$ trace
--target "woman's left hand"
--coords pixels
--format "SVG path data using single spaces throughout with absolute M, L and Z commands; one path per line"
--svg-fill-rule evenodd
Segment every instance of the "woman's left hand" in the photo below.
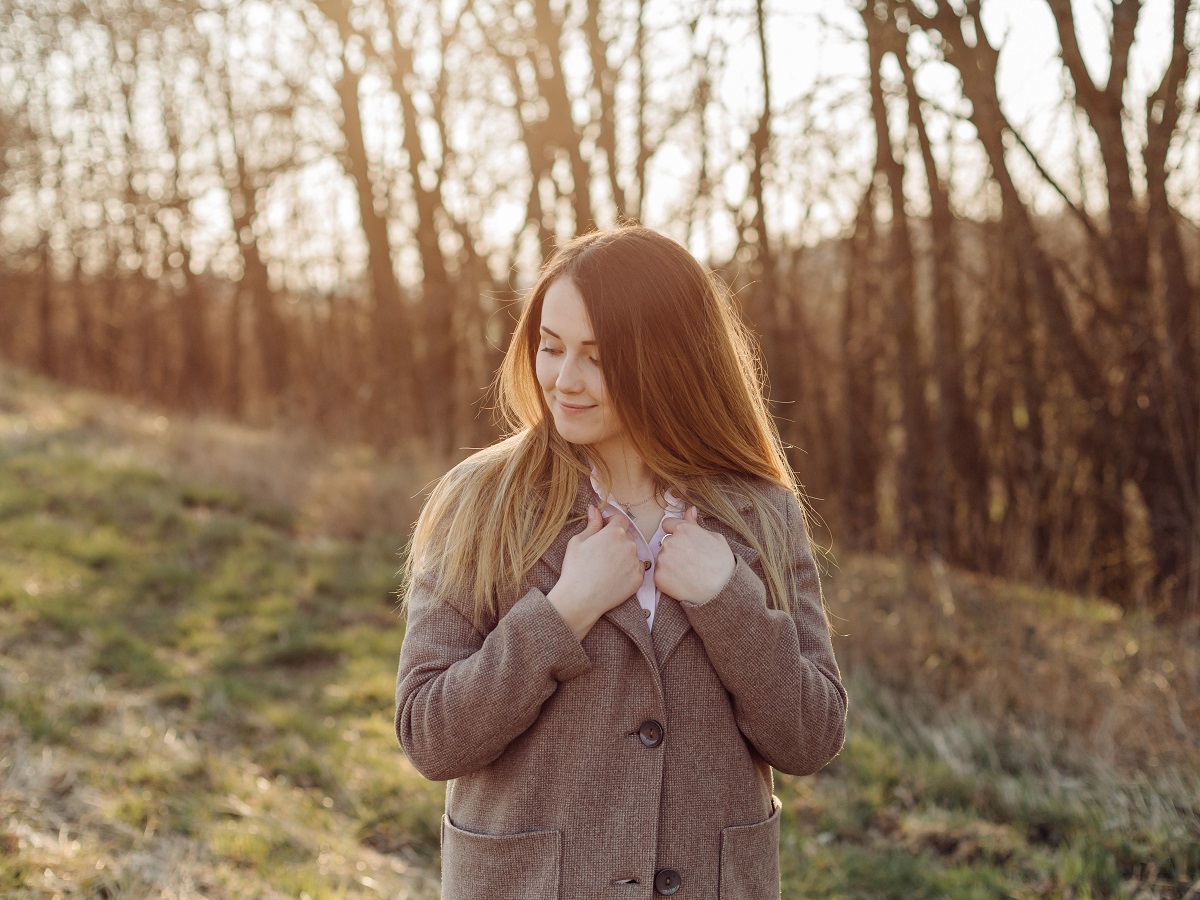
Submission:
M 654 582 L 657 588 L 677 600 L 694 604 L 703 604 L 714 598 L 730 579 L 736 564 L 734 554 L 723 536 L 699 526 L 697 510 L 694 506 L 688 509 L 683 518 L 667 518 L 662 525 L 665 535 L 656 561 Z

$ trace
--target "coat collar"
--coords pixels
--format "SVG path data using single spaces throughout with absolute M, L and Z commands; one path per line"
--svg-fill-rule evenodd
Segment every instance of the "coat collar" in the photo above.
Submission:
M 653 630 L 647 629 L 644 614 L 635 597 L 631 597 L 603 616 L 628 636 L 641 651 L 654 672 L 661 667 L 691 627 L 688 617 L 677 601 L 670 598 L 658 605 Z M 561 573 L 567 542 L 585 528 L 587 506 L 595 500 L 590 478 L 581 474 L 566 526 L 544 556 L 543 561 L 557 578 Z M 742 542 L 739 535 L 718 519 L 701 512 L 697 518 L 701 527 L 723 534 L 735 554 L 750 565 L 758 560 L 758 553 Z M 741 490 L 734 493 L 736 509 L 743 515 L 752 509 L 751 501 Z

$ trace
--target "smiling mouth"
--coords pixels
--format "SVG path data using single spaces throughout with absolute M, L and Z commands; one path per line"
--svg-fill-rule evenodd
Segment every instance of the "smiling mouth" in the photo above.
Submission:
M 594 405 L 577 405 L 565 403 L 560 400 L 559 404 L 562 408 L 573 411 L 585 411 L 594 408 Z

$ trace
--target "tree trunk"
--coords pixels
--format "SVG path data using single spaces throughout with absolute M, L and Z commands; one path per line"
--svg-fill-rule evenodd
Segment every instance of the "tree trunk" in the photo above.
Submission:
M 605 157 L 609 186 L 618 219 L 628 214 L 625 193 L 620 183 L 617 150 L 615 100 L 616 74 L 609 65 L 607 57 L 608 44 L 602 37 L 600 19 L 600 0 L 587 0 L 583 28 L 587 37 L 591 63 L 592 86 L 598 98 L 597 135 L 597 146 Z
M 775 265 L 766 221 L 765 206 L 766 167 L 770 152 L 771 110 L 771 98 L 764 0 L 756 0 L 756 26 L 762 82 L 762 108 L 757 126 L 751 137 L 753 163 L 750 175 L 750 194 L 754 204 L 752 221 L 755 234 L 749 243 L 755 248 L 758 265 L 759 286 L 755 292 L 763 298 L 757 305 L 759 314 L 770 315 L 776 296 Z M 767 335 L 774 331 L 772 321 L 761 321 L 760 326 Z
M 429 428 L 443 453 L 450 453 L 453 430 L 456 362 L 452 316 L 455 292 L 448 278 L 446 262 L 439 240 L 439 217 L 443 209 L 440 179 L 427 162 L 422 144 L 414 93 L 416 80 L 412 49 L 400 40 L 395 0 L 385 0 L 391 54 L 388 69 L 394 93 L 399 99 L 403 124 L 402 140 L 408 164 L 408 175 L 417 215 L 416 242 L 422 268 L 421 302 L 424 313 L 420 335 L 414 335 L 414 341 L 424 338 L 425 347 L 420 356 L 422 363 L 414 372 L 414 381 L 423 402 Z M 430 187 L 423 180 L 424 171 L 432 175 Z M 449 151 L 443 144 L 442 153 Z
M 595 228 L 596 224 L 590 196 L 590 168 L 582 153 L 582 139 L 570 109 L 572 105 L 561 63 L 562 31 L 561 16 L 553 10 L 549 0 L 533 0 L 535 23 L 535 41 L 529 48 L 531 62 L 536 73 L 540 96 L 546 101 L 548 112 L 545 122 L 549 131 L 550 143 L 566 154 L 570 166 L 572 181 L 571 199 L 574 213 L 574 233 L 580 234 Z
M 941 555 L 961 563 L 977 558 L 983 550 L 986 521 L 988 468 L 981 433 L 967 397 L 961 313 L 954 279 L 958 264 L 956 248 L 957 223 L 950 206 L 947 192 L 938 172 L 913 75 L 905 53 L 896 54 L 905 82 L 910 124 L 917 138 L 931 203 L 929 224 L 932 251 L 931 290 L 934 309 L 932 339 L 938 402 L 933 472 L 953 473 L 954 479 L 931 478 L 935 550 Z M 966 528 L 953 528 L 956 506 L 966 510 Z
M 647 142 L 646 119 L 646 100 L 648 89 L 648 70 L 645 45 L 645 14 L 647 0 L 637 0 L 637 21 L 635 31 L 634 54 L 638 66 L 637 89 L 637 107 L 635 129 L 636 143 L 634 183 L 637 198 L 632 207 L 633 217 L 638 220 L 642 218 L 645 204 L 646 184 L 646 172 L 651 153 Z
M 37 307 L 38 335 L 37 360 L 37 370 L 48 378 L 57 376 L 53 303 L 53 268 L 50 253 L 50 235 L 43 230 L 37 248 L 40 273 Z
M 885 56 L 889 53 L 899 56 L 905 52 L 905 44 L 877 18 L 874 6 L 861 10 L 867 32 L 870 60 L 869 87 L 876 138 L 875 173 L 886 181 L 892 214 L 888 230 L 888 250 L 885 277 L 889 285 L 887 313 L 899 386 L 904 444 L 898 467 L 899 514 L 906 552 L 919 553 L 929 548 L 933 532 L 926 517 L 930 507 L 930 455 L 925 444 L 931 432 L 924 394 L 924 377 L 920 360 L 915 305 L 914 257 L 903 189 L 904 166 L 895 156 L 892 146 L 880 71 Z
M 373 299 L 372 332 L 374 347 L 374 365 L 370 384 L 372 409 L 379 418 L 377 425 L 384 440 L 389 442 L 402 431 L 408 434 L 423 432 L 428 424 L 425 407 L 418 395 L 414 395 L 414 373 L 423 363 L 413 352 L 415 344 L 411 321 L 392 264 L 386 218 L 376 207 L 376 184 L 371 176 L 362 128 L 358 92 L 360 78 L 343 56 L 341 75 L 335 84 L 342 112 L 342 130 L 346 143 L 345 157 L 347 169 L 355 184 L 361 221 L 368 249 L 368 266 Z M 379 201 L 382 206 L 387 201 L 381 196 Z
M 1160 272 L 1163 303 L 1160 349 L 1154 362 L 1155 377 L 1132 400 L 1130 406 L 1143 455 L 1143 463 L 1135 469 L 1135 477 L 1147 506 L 1157 562 L 1155 581 L 1160 592 L 1177 598 L 1185 613 L 1200 614 L 1200 291 L 1189 279 L 1187 261 L 1167 191 L 1167 155 L 1185 99 L 1181 90 L 1188 79 L 1190 57 L 1185 40 L 1185 25 L 1191 1 L 1175 0 L 1171 59 L 1161 81 L 1147 102 L 1147 139 L 1143 155 L 1147 187 L 1147 232 Z
M 865 549 L 875 547 L 878 537 L 878 518 L 877 484 L 882 462 L 882 444 L 877 419 L 877 370 L 879 349 L 876 337 L 878 332 L 871 320 L 869 302 L 880 294 L 877 273 L 871 259 L 876 239 L 872 212 L 873 186 L 869 184 L 860 205 L 853 234 L 847 243 L 845 270 L 846 293 L 841 324 L 842 370 L 845 404 L 842 414 L 841 465 L 837 480 L 843 530 L 851 536 L 852 547 Z

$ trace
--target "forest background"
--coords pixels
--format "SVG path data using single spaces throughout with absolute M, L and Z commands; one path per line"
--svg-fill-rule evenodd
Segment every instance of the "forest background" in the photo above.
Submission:
M 1200 612 L 1200 253 L 1200 76 L 1196 63 L 1200 10 L 1189 0 L 1084 4 L 873 0 L 863 6 L 633 0 L 446 0 L 442 2 L 134 2 L 10 0 L 0 6 L 0 224 L 0 354 L 28 368 L 81 385 L 256 422 L 292 421 L 335 435 L 452 458 L 495 437 L 485 392 L 532 274 L 558 240 L 627 217 L 681 239 L 729 279 L 762 345 L 772 400 L 796 467 L 838 547 L 937 556 L 957 565 L 1083 589 L 1182 614 Z
M 1029 5 L 1038 29 L 1055 29 L 1061 65 L 1043 65 L 1045 103 L 1016 122 L 1001 100 L 998 77 L 1008 23 L 990 23 L 980 3 L 879 2 L 816 14 L 812 8 L 714 2 L 249 2 L 115 3 L 64 2 L 6 4 L 0 53 L 4 165 L 1 353 L 41 372 L 94 387 L 254 420 L 286 418 L 388 447 L 413 442 L 445 456 L 494 436 L 483 393 L 503 349 L 521 289 L 557 240 L 628 216 L 686 241 L 730 280 L 762 344 L 776 410 L 802 479 L 841 546 L 939 556 L 981 570 L 1041 579 L 1192 613 L 1200 610 L 1200 355 L 1196 221 L 1200 213 L 1195 4 L 1124 2 L 1079 14 L 1068 1 Z M 781 67 L 798 26 L 825 34 L 801 45 L 817 59 Z
M 64 383 L 189 414 L 210 415 L 370 451 L 407 477 L 387 524 L 398 546 L 428 477 L 497 436 L 486 393 L 526 288 L 555 244 L 593 227 L 637 219 L 682 241 L 726 278 L 761 345 L 772 405 L 834 565 L 860 552 L 1092 595 L 1184 641 L 1200 620 L 1200 11 L 1197 0 L 872 0 L 856 3 L 666 0 L 0 0 L 0 359 Z M 944 575 L 929 601 L 946 610 Z M 1170 730 L 1195 751 L 1182 717 Z

